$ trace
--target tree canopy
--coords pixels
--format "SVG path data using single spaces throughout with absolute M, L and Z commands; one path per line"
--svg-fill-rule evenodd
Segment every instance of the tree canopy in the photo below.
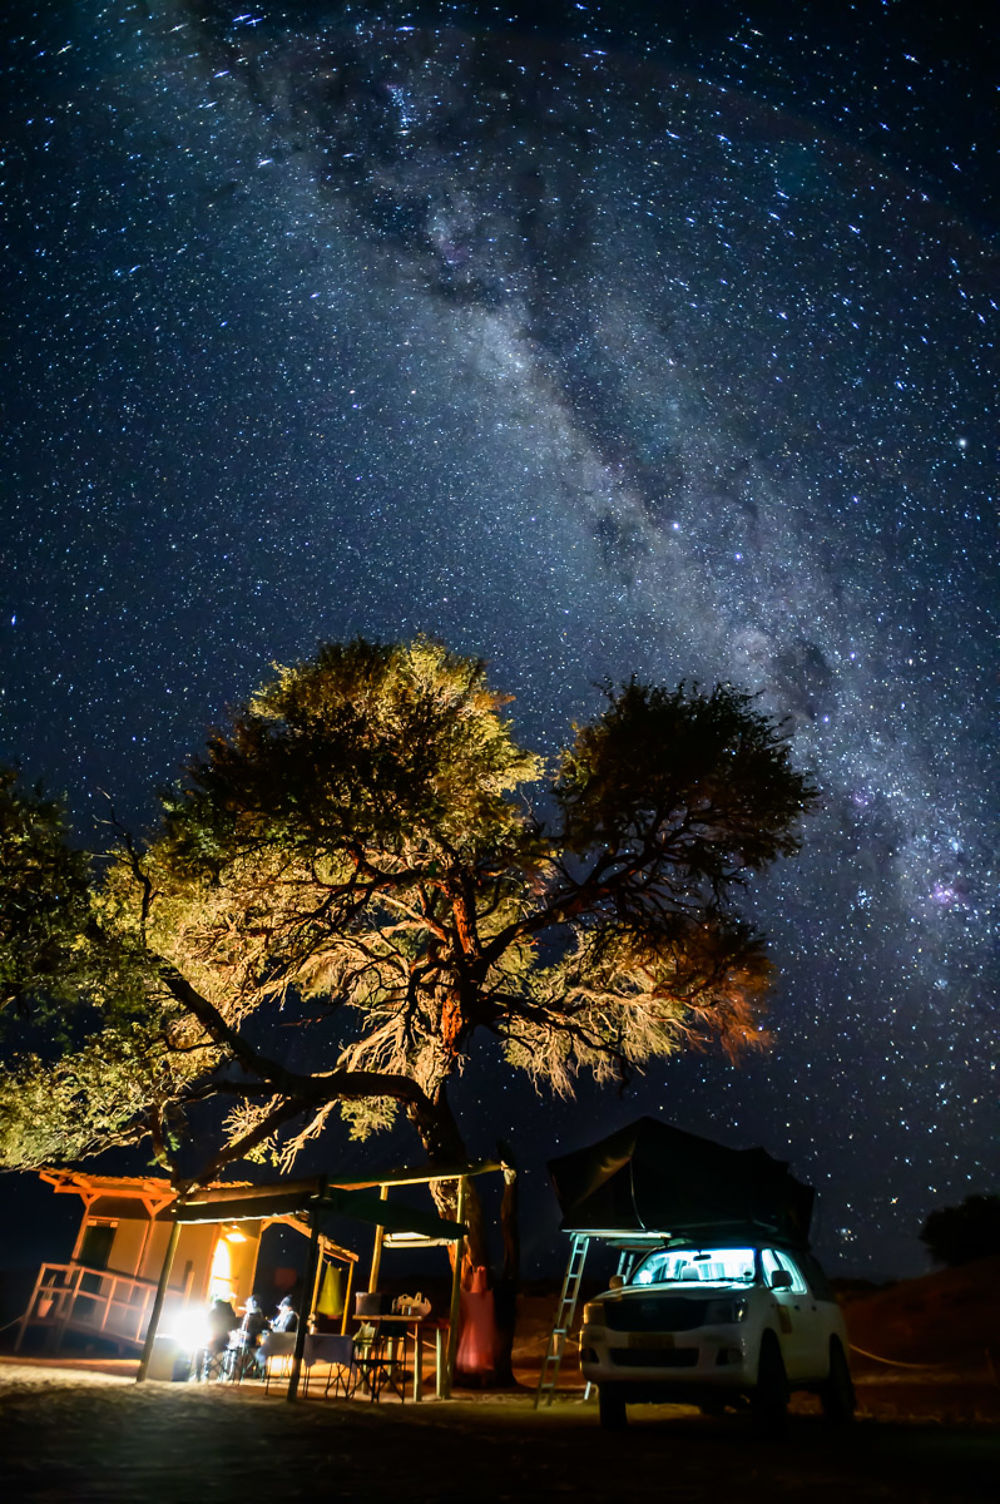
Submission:
M 568 1094 L 579 1071 L 608 1082 L 678 1049 L 717 1041 L 733 1054 L 762 1044 L 761 1008 L 770 973 L 762 938 L 738 913 L 746 877 L 798 849 L 800 819 L 817 797 L 809 778 L 792 766 L 787 738 L 747 695 L 729 686 L 661 688 L 635 682 L 604 690 L 604 707 L 574 733 L 552 768 L 519 744 L 482 664 L 422 638 L 407 644 L 326 644 L 308 661 L 276 670 L 161 798 L 161 820 L 146 843 L 123 839 L 98 877 L 85 882 L 50 813 L 37 829 L 40 851 L 62 852 L 74 882 L 39 884 L 39 907 L 2 936 L 1 977 L 12 977 L 10 996 L 45 990 L 86 1003 L 86 1027 L 58 1053 L 15 1060 L 0 1087 L 0 1160 L 20 1167 L 151 1136 L 157 1156 L 180 1176 L 185 1144 L 196 1143 L 200 1178 L 233 1159 L 268 1155 L 286 1167 L 337 1113 L 361 1136 L 406 1112 L 431 1156 L 448 1163 L 463 1151 L 446 1092 L 480 1032 L 498 1039 L 508 1064 L 540 1085 Z M 27 819 L 33 804 L 6 782 L 7 801 Z M 86 977 L 68 961 L 65 938 L 89 959 Z

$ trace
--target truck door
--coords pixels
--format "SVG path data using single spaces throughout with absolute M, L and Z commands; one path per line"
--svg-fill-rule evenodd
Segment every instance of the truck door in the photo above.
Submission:
M 788 1378 L 793 1381 L 814 1376 L 818 1372 L 813 1351 L 817 1324 L 812 1308 L 813 1300 L 806 1281 L 791 1256 L 783 1251 L 764 1249 L 762 1253 L 762 1266 L 765 1279 L 771 1291 L 778 1323 L 780 1344 Z

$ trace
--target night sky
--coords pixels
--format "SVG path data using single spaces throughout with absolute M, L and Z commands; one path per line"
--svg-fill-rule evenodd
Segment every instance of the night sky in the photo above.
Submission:
M 524 740 L 551 754 L 608 678 L 732 680 L 791 721 L 798 763 L 814 769 L 824 795 L 801 856 L 756 884 L 749 898 L 779 965 L 772 1053 L 738 1069 L 705 1055 L 658 1066 L 623 1099 L 590 1091 L 555 1109 L 475 1066 L 458 1096 L 473 1152 L 508 1134 L 529 1169 L 646 1111 L 739 1146 L 760 1143 L 820 1190 L 817 1248 L 836 1272 L 911 1273 L 926 1267 L 916 1236 L 926 1211 L 999 1186 L 997 1083 L 996 743 L 998 190 L 994 24 L 966 4 L 423 6 L 74 3 L 7 9 L 4 92 L 7 102 L 4 483 L 0 613 L 0 755 L 66 795 L 85 840 L 106 801 L 137 828 L 151 816 L 152 792 L 277 662 L 304 658 L 322 638 L 434 636 L 489 661 Z

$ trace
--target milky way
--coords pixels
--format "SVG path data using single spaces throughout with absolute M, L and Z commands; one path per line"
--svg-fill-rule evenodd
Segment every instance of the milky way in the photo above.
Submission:
M 616 37 L 479 27 L 342 7 L 338 16 L 173 4 L 81 4 L 67 17 L 24 21 L 10 38 L 14 360 L 9 367 L 1 753 L 62 788 L 83 823 L 106 788 L 134 822 L 149 814 L 148 792 L 268 668 L 308 654 L 320 637 L 434 635 L 488 659 L 526 738 L 551 752 L 606 678 L 730 680 L 754 690 L 794 728 L 797 761 L 815 769 L 825 800 L 801 855 L 750 895 L 779 965 L 773 1054 L 739 1070 L 706 1058 L 665 1066 L 620 1103 L 592 1096 L 552 1117 L 472 1076 L 486 1135 L 553 1132 L 553 1153 L 645 1110 L 736 1143 L 762 1142 L 822 1191 L 821 1249 L 843 1268 L 919 1267 L 915 1232 L 929 1209 L 997 1186 L 995 760 L 997 254 L 989 227 L 866 138 L 768 89 L 768 38 L 742 17 L 729 38 L 739 78 Z M 931 93 L 943 65 L 900 46 L 886 67 Z

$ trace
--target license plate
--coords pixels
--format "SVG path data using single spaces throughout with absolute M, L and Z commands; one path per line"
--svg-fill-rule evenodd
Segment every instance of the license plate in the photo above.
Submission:
M 675 1345 L 675 1338 L 673 1334 L 662 1334 L 638 1332 L 628 1334 L 627 1345 L 630 1348 L 649 1350 L 660 1350 L 673 1349 Z

